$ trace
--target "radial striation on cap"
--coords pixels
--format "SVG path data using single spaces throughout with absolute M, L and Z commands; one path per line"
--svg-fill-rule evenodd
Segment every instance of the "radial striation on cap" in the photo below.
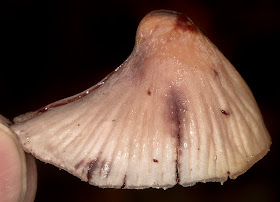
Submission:
M 234 178 L 243 173 L 269 151 L 271 140 L 262 118 L 260 111 L 250 90 L 244 81 L 235 69 L 216 47 L 205 37 L 190 19 L 176 12 L 170 11 L 155 11 L 148 14 L 141 22 L 137 31 L 134 50 L 125 62 L 113 72 L 100 82 L 91 88 L 79 94 L 51 104 L 36 111 L 15 118 L 15 123 L 11 128 L 18 136 L 26 152 L 30 152 L 40 160 L 53 164 L 94 185 L 102 187 L 125 188 L 169 188 L 178 183 L 184 186 L 189 186 L 198 182 L 217 181 L 223 183 L 228 177 Z

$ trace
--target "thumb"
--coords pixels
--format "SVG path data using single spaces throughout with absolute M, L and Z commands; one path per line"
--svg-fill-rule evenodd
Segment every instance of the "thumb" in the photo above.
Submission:
M 0 197 L 1 201 L 5 202 L 24 201 L 28 202 L 34 200 L 35 196 L 37 181 L 37 175 L 36 166 L 34 158 L 30 155 L 25 156 L 25 154 L 16 137 L 11 131 L 8 126 L 9 121 L 0 115 Z

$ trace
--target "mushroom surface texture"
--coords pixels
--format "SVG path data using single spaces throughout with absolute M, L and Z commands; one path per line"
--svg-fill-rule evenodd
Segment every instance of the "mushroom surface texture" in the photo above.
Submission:
M 160 10 L 149 13 L 141 22 L 137 30 L 135 46 L 132 53 L 124 63 L 100 82 L 82 93 L 50 104 L 38 110 L 15 118 L 11 128 L 17 135 L 25 151 L 31 153 L 37 158 L 67 171 L 83 180 L 100 187 L 139 189 L 151 187 L 165 189 L 173 186 L 178 183 L 184 186 L 191 186 L 198 182 L 217 181 L 223 183 L 229 177 L 233 179 L 244 172 L 268 152 L 271 144 L 271 138 L 265 126 L 258 106 L 250 90 L 242 78 L 231 64 L 223 55 L 200 31 L 189 18 L 177 12 Z

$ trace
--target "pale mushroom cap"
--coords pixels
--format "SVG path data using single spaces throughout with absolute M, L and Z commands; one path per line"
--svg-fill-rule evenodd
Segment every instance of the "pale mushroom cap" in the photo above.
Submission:
M 178 182 L 185 187 L 199 182 L 214 181 L 224 182 L 229 177 L 234 178 L 243 173 L 269 151 L 271 140 L 255 100 L 248 86 L 230 63 L 214 45 L 209 41 L 189 19 L 178 13 L 169 11 L 156 11 L 147 15 L 140 23 L 136 36 L 136 42 L 133 52 L 121 66 L 99 83 L 88 90 L 75 96 L 51 104 L 35 112 L 16 118 L 12 129 L 18 136 L 25 150 L 45 162 L 53 164 L 94 185 L 102 187 L 129 188 L 145 188 L 149 187 L 164 188 L 172 187 Z

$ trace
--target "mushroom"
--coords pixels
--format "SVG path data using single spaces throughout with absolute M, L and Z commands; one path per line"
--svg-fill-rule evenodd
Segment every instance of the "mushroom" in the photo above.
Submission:
M 83 180 L 100 187 L 123 188 L 169 188 L 178 183 L 184 186 L 191 186 L 198 182 L 216 181 L 222 183 L 229 178 L 234 179 L 248 169 L 268 152 L 271 144 L 271 139 L 265 126 L 258 106 L 249 88 L 233 66 L 223 55 L 200 31 L 189 18 L 177 12 L 160 10 L 149 13 L 141 22 L 137 30 L 135 47 L 126 61 L 114 71 L 96 85 L 81 93 L 48 105 L 36 111 L 14 118 L 15 124 L 10 127 L 17 135 L 25 151 L 31 153 L 37 158 L 67 171 Z

